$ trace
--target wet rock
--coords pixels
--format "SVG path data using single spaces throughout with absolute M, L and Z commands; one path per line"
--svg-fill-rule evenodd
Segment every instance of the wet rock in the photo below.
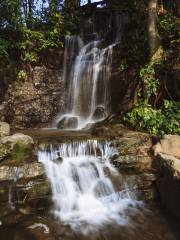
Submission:
M 4 122 L 0 122 L 0 137 L 4 137 L 10 135 L 10 125 L 8 123 Z
M 93 119 L 103 119 L 105 116 L 105 111 L 103 106 L 98 106 L 95 110 L 93 115 Z
M 153 202 L 156 197 L 155 183 L 156 181 L 156 175 L 151 173 L 143 173 L 137 174 L 139 173 L 134 173 L 132 174 L 122 174 L 122 178 L 124 183 L 125 183 L 129 190 L 133 192 L 139 200 L 141 200 L 145 201 L 149 203 L 153 203 Z
M 38 198 L 44 197 L 51 194 L 51 186 L 50 182 L 46 179 L 42 179 L 42 180 L 31 182 L 31 187 L 30 185 L 26 188 L 27 190 L 27 201 L 31 201 L 35 199 L 40 199 Z M 17 187 L 19 188 L 19 184 Z
M 150 152 L 151 146 L 152 148 L 152 143 L 150 135 L 145 133 L 141 132 L 132 131 L 128 129 L 121 124 L 110 124 L 106 124 L 103 126 L 98 126 L 93 130 L 93 134 L 97 136 L 104 136 L 105 138 L 109 137 L 114 138 L 116 143 L 117 153 L 112 157 L 111 161 L 119 171 L 122 177 L 122 180 L 116 180 L 116 186 L 118 184 L 121 191 L 124 186 L 123 184 L 127 185 L 129 189 L 135 192 L 138 199 L 144 200 L 151 203 L 155 200 L 156 196 L 155 184 L 156 178 L 154 171 L 152 167 L 152 158 Z
M 57 124 L 57 128 L 62 129 L 74 129 L 78 127 L 78 119 L 75 117 L 65 117 Z
M 146 156 L 128 155 L 123 155 L 125 156 L 120 156 L 116 159 L 113 162 L 113 164 L 121 170 L 121 172 L 123 171 L 127 172 L 131 171 L 131 172 L 135 171 L 137 172 L 141 172 L 143 171 L 151 168 L 152 160 L 151 158 Z
M 58 163 L 62 163 L 63 159 L 62 157 L 59 157 L 55 159 L 54 158 L 53 162 Z

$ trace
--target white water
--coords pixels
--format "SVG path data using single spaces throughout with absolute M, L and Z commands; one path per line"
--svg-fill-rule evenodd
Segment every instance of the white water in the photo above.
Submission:
M 104 143 L 100 143 L 94 140 L 87 141 L 81 142 L 64 143 L 57 146 L 50 145 L 48 146 L 41 146 L 39 153 L 39 161 L 43 163 L 45 167 L 47 175 L 51 182 L 54 207 L 54 215 L 59 219 L 70 225 L 75 230 L 83 232 L 85 234 L 99 229 L 106 224 L 112 224 L 127 225 L 129 221 L 126 211 L 130 210 L 131 212 L 136 211 L 137 202 L 131 192 L 126 188 L 122 189 L 122 191 L 117 191 L 110 178 L 110 176 L 116 176 L 119 174 L 114 167 L 110 164 L 110 160 L 117 152 L 115 148 L 108 142 Z
M 84 44 L 82 39 L 78 36 L 66 37 L 64 60 L 64 66 L 63 75 L 64 83 L 66 87 L 67 91 L 66 101 L 67 105 L 64 113 L 60 113 L 55 120 L 54 126 L 65 129 L 81 129 L 95 122 L 100 121 L 107 117 L 110 111 L 109 105 L 110 105 L 109 81 L 111 74 L 112 52 L 113 45 L 111 45 L 106 48 L 101 48 L 101 41 L 91 41 L 90 43 Z

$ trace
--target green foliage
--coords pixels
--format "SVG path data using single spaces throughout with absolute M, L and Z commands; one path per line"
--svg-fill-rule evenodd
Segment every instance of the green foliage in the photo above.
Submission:
M 133 108 L 131 112 L 127 113 L 125 117 L 124 118 L 125 122 L 130 126 L 135 128 L 139 130 L 144 130 L 154 135 L 173 134 L 180 134 L 180 102 L 176 102 L 165 100 L 164 103 L 163 107 L 160 109 L 153 109 L 151 105 L 143 102 Z
M 25 56 L 24 60 L 28 62 L 33 63 L 37 62 L 37 55 L 34 53 L 32 52 L 28 53 L 29 52 L 25 53 Z
M 62 39 L 65 32 L 65 27 L 63 11 L 60 6 L 63 4 L 61 0 L 54 0 L 50 1 L 46 0 L 31 0 L 27 1 L 19 0 L 5 0 L 0 2 L 0 58 L 3 59 L 4 57 L 13 59 L 14 60 L 20 59 L 24 64 L 29 63 L 34 63 L 38 60 L 37 56 L 39 52 L 45 49 L 50 48 L 54 48 L 62 46 Z
M 123 71 L 127 69 L 128 67 L 127 62 L 124 60 L 126 59 L 122 60 L 119 68 L 120 68 L 120 71 Z
M 11 154 L 12 159 L 15 160 L 19 161 L 23 161 L 30 157 L 32 153 L 32 146 L 30 145 L 24 144 L 21 142 L 17 142 L 15 145 Z
M 163 127 L 163 131 L 166 133 L 170 133 L 173 134 L 175 133 L 180 134 L 180 102 L 176 102 L 167 100 L 164 100 L 164 105 L 162 109 L 163 113 L 164 113 L 165 119 Z
M 146 65 L 145 67 L 141 68 L 140 72 L 140 76 L 143 84 L 143 93 L 144 99 L 150 100 L 149 99 L 149 98 L 156 95 L 158 91 L 159 85 L 159 81 L 156 77 L 155 74 L 155 70 L 153 66 L 151 65 Z
M 7 57 L 8 57 L 8 42 L 3 39 L 0 38 L 0 58 Z
M 179 55 L 180 40 L 179 35 L 180 34 L 179 29 L 179 20 L 176 19 L 172 14 L 168 13 L 159 17 L 158 24 L 158 30 L 162 46 L 166 52 L 166 57 L 169 62 L 171 60 L 178 61 L 180 60 Z
M 20 70 L 18 73 L 18 79 L 24 81 L 26 81 L 28 76 L 27 77 L 27 73 L 23 70 Z
M 140 69 L 140 82 L 138 92 L 138 102 L 130 112 L 125 115 L 124 120 L 128 125 L 134 128 L 139 130 L 143 130 L 155 135 L 174 134 L 180 134 L 180 102 L 175 101 L 171 100 L 165 100 L 164 97 L 171 99 L 179 99 L 175 98 L 176 94 L 173 90 L 173 82 L 177 81 L 176 77 L 172 74 L 174 73 L 173 66 L 178 65 L 179 57 L 179 44 L 180 42 L 179 37 L 178 22 L 175 17 L 168 13 L 158 17 L 158 25 L 159 39 L 160 37 L 163 53 L 157 61 L 153 61 L 153 64 L 146 65 Z
M 38 58 L 38 53 L 45 49 L 58 47 L 61 46 L 62 46 L 62 42 L 60 40 L 60 29 L 58 29 L 55 27 L 51 30 L 53 31 L 37 31 L 25 28 L 23 30 L 23 39 L 18 48 L 25 52 L 23 59 L 24 62 L 34 63 L 37 62 Z

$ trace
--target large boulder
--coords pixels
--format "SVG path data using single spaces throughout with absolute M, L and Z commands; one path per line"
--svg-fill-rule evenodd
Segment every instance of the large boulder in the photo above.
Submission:
M 180 219 L 180 204 L 179 206 L 180 198 L 180 136 L 174 135 L 166 135 L 153 148 L 155 156 L 153 166 L 157 171 L 157 189 L 159 194 L 160 200 L 164 207 L 168 209 L 171 213 Z
M 78 126 L 78 118 L 76 117 L 63 117 L 65 118 L 61 119 L 57 125 L 57 128 L 60 129 L 76 129 Z
M 154 166 L 157 170 L 158 173 L 157 178 L 157 188 L 161 204 L 171 213 L 180 219 L 180 167 L 180 160 L 170 155 L 164 154 L 163 155 L 162 153 L 157 155 L 154 162 Z
M 162 154 L 170 155 L 176 157 L 180 159 L 180 136 L 178 135 L 165 135 L 160 141 L 159 143 L 158 143 L 153 147 L 155 155 Z
M 19 133 L 18 133 L 11 136 L 8 136 L 1 138 L 0 143 L 0 161 L 7 157 L 8 157 L 14 160 L 20 160 L 18 161 L 25 160 L 32 155 L 33 149 L 34 140 L 29 136 Z
M 7 144 L 11 146 L 13 149 L 13 147 L 15 144 L 20 142 L 27 145 L 33 145 L 34 143 L 33 139 L 30 136 L 22 134 L 23 133 L 17 133 L 11 136 L 7 136 L 1 139 L 1 143 L 3 144 Z
M 106 115 L 105 110 L 103 106 L 98 106 L 95 110 L 93 114 L 93 119 L 103 119 Z
M 10 135 L 10 125 L 8 123 L 4 122 L 0 122 L 0 138 L 3 137 Z

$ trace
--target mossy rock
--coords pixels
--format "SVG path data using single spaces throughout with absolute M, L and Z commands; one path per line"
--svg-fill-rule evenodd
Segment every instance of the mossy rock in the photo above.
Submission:
M 28 144 L 21 142 L 17 142 L 13 147 L 13 149 L 11 153 L 10 152 L 10 157 L 14 160 L 19 161 L 23 161 L 28 159 L 32 154 L 33 150 L 33 146 L 32 144 Z
M 10 154 L 11 150 L 9 147 L 9 146 L 2 144 L 0 144 L 0 161 L 2 161 L 4 159 Z
M 1 138 L 0 147 L 0 160 L 3 160 L 6 156 L 9 160 L 10 159 L 17 161 L 21 161 L 26 160 L 33 155 L 33 150 L 34 144 L 33 139 L 29 136 L 22 134 L 18 133 L 11 136 L 8 136 Z

